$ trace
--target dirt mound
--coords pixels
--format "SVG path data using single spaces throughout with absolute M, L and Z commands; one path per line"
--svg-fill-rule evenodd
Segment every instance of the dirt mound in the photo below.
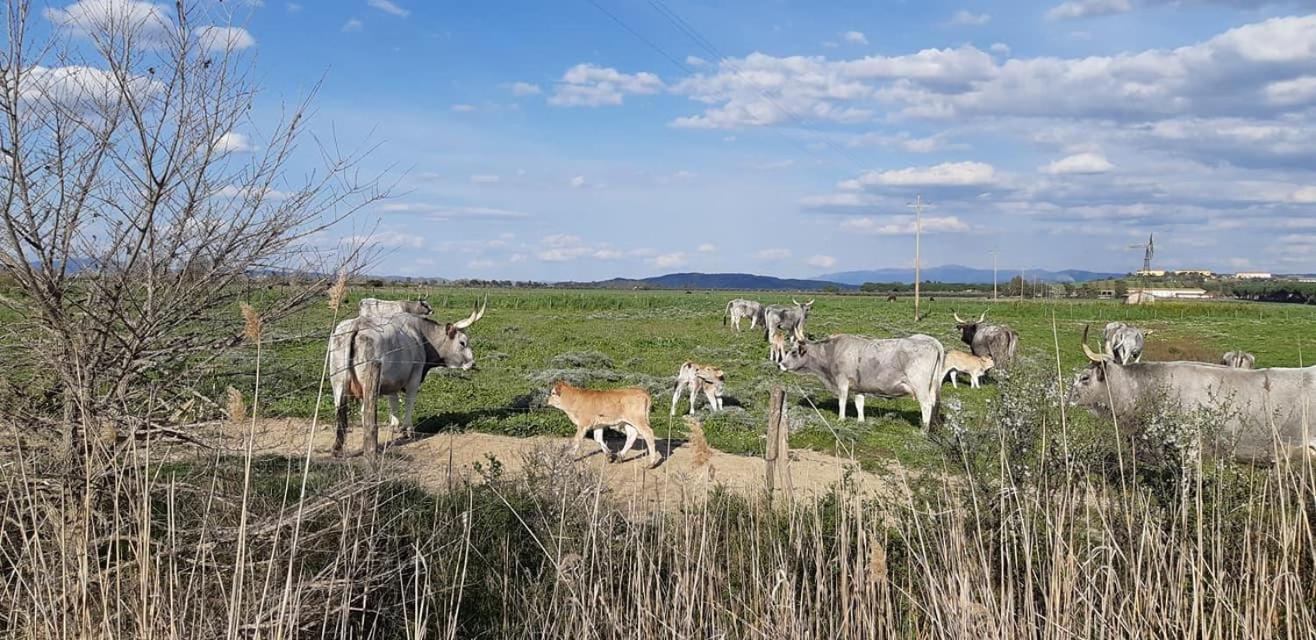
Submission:
M 596 470 L 614 495 L 627 498 L 652 498 L 674 506 L 690 495 L 701 495 L 719 485 L 747 496 L 764 490 L 765 461 L 761 458 L 736 455 L 713 450 L 706 464 L 697 464 L 695 449 L 679 440 L 658 440 L 658 448 L 665 458 L 659 466 L 650 470 L 646 464 L 647 452 L 633 450 L 625 461 L 609 464 L 590 438 L 581 444 L 579 463 Z M 570 456 L 570 439 L 545 436 L 522 438 L 472 432 L 424 435 L 410 440 L 395 439 L 392 430 L 381 426 L 387 464 L 396 465 L 427 488 L 442 489 L 462 479 L 478 479 L 477 464 L 487 469 L 495 458 L 506 473 L 516 474 L 526 463 L 527 455 L 537 451 Z M 855 462 L 807 450 L 791 450 L 790 476 L 796 497 L 821 494 L 846 477 L 862 494 L 888 501 L 904 502 L 908 494 L 905 472 L 901 467 L 880 475 L 860 470 Z M 254 447 L 256 454 L 305 455 L 313 424 L 307 419 L 263 419 L 256 424 Z M 317 459 L 332 460 L 333 424 L 323 422 L 315 425 L 311 454 Z M 220 445 L 236 453 L 242 450 L 248 425 L 229 425 L 215 433 Z M 360 430 L 353 429 L 348 436 L 348 450 L 359 457 Z M 619 442 L 609 442 L 612 451 L 620 450 Z

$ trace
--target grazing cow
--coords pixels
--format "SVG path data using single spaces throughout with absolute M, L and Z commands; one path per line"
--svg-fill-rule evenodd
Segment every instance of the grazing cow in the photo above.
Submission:
M 1316 408 L 1311 406 L 1316 394 L 1316 367 L 1297 368 L 1239 369 L 1214 364 L 1181 361 L 1120 364 L 1109 355 L 1095 353 L 1087 345 L 1085 328 L 1083 350 L 1091 363 L 1078 374 L 1069 398 L 1070 402 L 1102 417 L 1113 417 L 1126 424 L 1134 423 L 1145 402 L 1163 397 L 1183 411 L 1210 410 L 1223 412 L 1221 425 L 1236 458 L 1254 461 L 1272 460 L 1277 452 L 1285 456 L 1293 453 L 1316 454 L 1316 441 L 1307 425 Z
M 1251 353 L 1243 351 L 1231 351 L 1224 354 L 1220 363 L 1233 368 L 1244 369 L 1255 369 L 1255 356 Z
M 787 331 L 792 333 L 797 341 L 801 341 L 805 339 L 804 329 L 806 320 L 814 300 L 802 304 L 792 298 L 793 306 L 781 305 L 768 305 L 764 311 L 766 336 L 770 343 L 774 335 L 781 331 Z
M 444 324 L 406 312 L 386 317 L 360 317 L 342 321 L 335 328 L 329 342 L 328 366 L 337 418 L 337 429 L 333 450 L 335 455 L 341 455 L 347 428 L 349 397 L 362 400 L 363 424 L 363 448 L 367 456 L 375 457 L 378 441 L 376 402 L 379 395 L 390 396 L 390 414 L 396 414 L 397 393 L 405 392 L 405 418 L 402 424 L 405 434 L 411 433 L 415 396 L 428 370 L 438 367 L 469 369 L 474 366 L 475 359 L 465 330 L 484 316 L 487 303 L 459 322 Z
M 980 388 L 979 379 L 994 366 L 993 359 L 989 356 L 980 357 L 956 350 L 947 350 L 945 364 L 945 372 L 950 374 L 950 379 L 954 387 L 958 387 L 957 380 L 958 374 L 962 372 L 969 375 L 971 388 Z
M 965 320 L 960 318 L 957 313 L 953 313 L 957 329 L 961 331 L 961 340 L 970 347 L 972 354 L 978 356 L 991 356 L 997 368 L 1005 368 L 1012 362 L 1017 348 L 1018 334 L 1006 325 L 984 324 L 986 313 L 985 310 L 977 320 Z
M 1112 322 L 1107 324 L 1103 331 L 1103 348 L 1105 353 L 1121 364 L 1128 364 L 1134 362 L 1139 362 L 1145 345 L 1145 335 L 1150 335 L 1152 330 L 1144 330 L 1119 322 Z
M 894 294 L 889 294 L 887 297 L 887 302 L 896 302 L 898 297 Z
M 912 396 L 920 405 L 922 426 L 925 430 L 929 428 L 935 416 L 946 358 L 944 348 L 940 342 L 929 336 L 918 334 L 903 338 L 877 340 L 859 336 L 840 334 L 815 342 L 799 341 L 778 366 L 784 371 L 815 374 L 838 398 L 840 419 L 844 420 L 849 391 L 856 391 L 855 402 L 859 422 L 864 422 L 864 394 L 873 394 L 882 397 Z
M 425 300 L 382 300 L 374 298 L 362 298 L 359 303 L 358 308 L 359 316 L 366 317 L 385 317 L 400 313 L 407 313 L 419 316 L 429 316 L 432 312 L 431 306 Z
M 687 361 L 680 368 L 676 381 L 676 385 L 673 395 L 669 415 L 675 416 L 676 407 L 680 394 L 689 387 L 689 414 L 694 415 L 697 394 L 701 392 L 707 397 L 711 411 L 720 411 L 722 407 L 722 400 L 725 383 L 725 373 L 721 368 Z
M 723 318 L 723 324 L 725 325 L 729 316 L 732 327 L 736 331 L 740 331 L 740 322 L 742 318 L 748 318 L 752 321 L 750 328 L 754 329 L 764 319 L 764 305 L 755 301 L 744 299 L 733 299 L 727 303 Z
M 632 388 L 605 390 L 592 390 L 575 387 L 563 381 L 559 381 L 552 387 L 548 399 L 548 405 L 562 410 L 577 428 L 573 441 L 573 453 L 577 453 L 586 431 L 592 429 L 596 440 L 609 462 L 615 462 L 624 457 L 631 448 L 638 434 L 644 440 L 649 451 L 650 467 L 656 466 L 662 460 L 657 450 L 655 437 L 649 423 L 649 414 L 652 402 L 649 392 L 640 388 Z M 612 454 L 603 440 L 603 427 L 622 425 L 628 438 L 619 454 Z

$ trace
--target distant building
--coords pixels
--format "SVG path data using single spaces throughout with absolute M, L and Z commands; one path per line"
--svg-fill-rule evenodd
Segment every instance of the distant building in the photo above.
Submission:
M 1185 276 L 1194 275 L 1209 278 L 1214 277 L 1214 272 L 1210 270 L 1194 269 L 1186 269 L 1182 270 L 1173 270 L 1174 275 Z
M 1098 299 L 1111 299 L 1115 297 L 1116 292 L 1112 289 L 1103 289 L 1098 292 Z
M 1199 288 L 1129 288 L 1129 299 L 1131 303 L 1135 295 L 1141 299 L 1143 296 L 1159 300 L 1168 299 L 1207 299 L 1213 297 L 1206 290 Z
M 1167 272 L 1162 269 L 1142 269 L 1134 272 L 1134 276 L 1147 277 L 1164 277 Z
M 1126 298 L 1126 304 L 1151 304 L 1157 299 L 1153 296 L 1143 291 L 1131 291 Z
M 1235 278 L 1240 279 L 1268 280 L 1274 277 L 1272 273 L 1266 272 L 1239 272 L 1234 275 Z

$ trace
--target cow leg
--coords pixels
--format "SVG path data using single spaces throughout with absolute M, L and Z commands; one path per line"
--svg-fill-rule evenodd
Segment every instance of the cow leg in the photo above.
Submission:
M 648 415 L 646 414 L 635 423 L 630 426 L 637 430 L 640 436 L 644 440 L 649 452 L 650 468 L 655 467 L 662 460 L 657 448 L 654 433 L 649 423 Z
M 577 423 L 577 428 L 572 440 L 573 444 L 572 449 L 572 456 L 579 454 L 580 445 L 584 438 L 587 428 L 586 423 Z
M 699 381 L 694 381 L 689 386 L 689 415 L 695 415 L 695 405 L 698 389 L 699 391 Z
M 838 388 L 838 402 L 839 420 L 844 421 L 846 412 L 846 406 L 848 399 L 848 394 L 849 388 L 847 383 L 842 383 Z
M 335 393 L 335 405 L 337 422 L 336 426 L 335 439 L 332 451 L 335 457 L 341 457 L 346 434 L 348 426 L 348 416 L 350 411 L 349 402 L 346 392 Z
M 632 425 L 628 423 L 624 423 L 624 429 L 627 437 L 623 447 L 617 455 L 617 461 L 625 461 L 625 457 L 633 445 L 638 433 L 637 429 Z
M 958 382 L 957 384 L 958 376 L 958 370 L 952 369 L 949 371 L 950 375 L 950 379 L 954 388 L 958 389 Z
M 678 380 L 672 397 L 670 410 L 669 411 L 669 416 L 675 416 L 676 411 L 680 396 L 686 384 L 685 380 Z
M 610 452 L 604 441 L 604 426 L 599 426 L 594 429 L 594 438 L 600 447 L 600 448 L 609 462 L 615 462 L 616 460 L 615 456 Z
M 400 421 L 398 417 L 399 405 L 399 399 L 398 394 L 395 393 L 388 396 L 389 416 L 389 427 L 395 429 L 400 425 Z
M 409 385 L 405 391 L 405 399 L 403 427 L 403 432 L 406 437 L 411 437 L 414 433 L 414 405 L 416 396 L 418 391 L 419 383 L 413 385 Z
M 855 402 L 858 419 L 858 422 L 863 423 L 865 420 L 865 396 L 862 394 L 855 394 Z
M 721 398 L 717 396 L 714 388 L 710 385 L 704 387 L 704 393 L 709 403 L 710 411 L 716 412 L 721 410 Z
M 981 373 L 970 373 L 971 379 L 971 388 L 976 389 L 980 388 L 980 383 Z

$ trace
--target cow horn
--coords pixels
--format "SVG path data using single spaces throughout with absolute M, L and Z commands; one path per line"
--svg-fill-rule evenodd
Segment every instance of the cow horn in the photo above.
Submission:
M 978 323 L 981 323 L 985 321 L 985 317 L 988 311 L 984 310 L 980 316 Z
M 1088 344 L 1089 325 L 1085 325 L 1082 340 L 1082 347 L 1085 354 L 1088 359 L 1093 362 L 1100 363 L 1107 362 L 1111 359 L 1110 356 L 1095 353 L 1090 348 Z
M 953 314 L 955 321 L 959 324 L 963 324 L 966 322 L 959 316 L 958 316 L 957 312 L 953 312 Z
M 815 299 L 811 299 L 803 306 L 810 306 L 814 303 Z
M 799 302 L 796 299 L 792 298 L 792 303 L 797 306 L 801 306 Z
M 475 322 L 482 318 L 487 307 L 487 295 L 484 304 L 475 309 L 470 316 L 454 324 L 455 329 L 465 329 L 470 326 Z

